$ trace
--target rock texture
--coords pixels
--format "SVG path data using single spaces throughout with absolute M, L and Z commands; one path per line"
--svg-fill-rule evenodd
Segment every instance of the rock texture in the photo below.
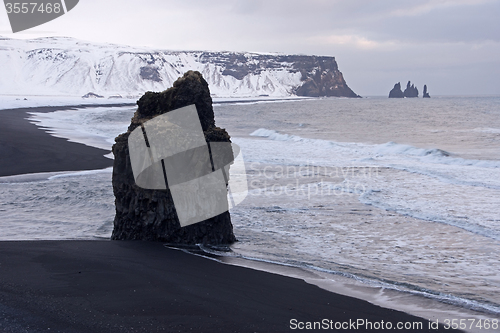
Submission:
M 413 98 L 418 97 L 418 95 L 419 93 L 417 88 L 409 81 L 408 80 L 407 86 L 404 92 L 404 97 L 409 98 Z
M 389 96 L 389 98 L 404 98 L 404 95 L 402 90 L 401 89 L 401 85 L 399 81 L 398 83 L 394 85 L 394 88 L 390 91 Z
M 295 90 L 296 95 L 300 96 L 319 97 L 325 96 L 328 97 L 348 97 L 357 98 L 361 97 L 352 91 L 348 86 L 341 72 L 339 71 L 337 63 L 334 57 L 299 56 L 286 56 L 286 60 L 293 63 L 293 69 L 300 71 L 303 84 Z
M 427 87 L 428 86 L 424 85 L 423 92 L 423 98 L 430 98 L 430 96 L 428 92 L 427 91 Z
M 115 197 L 116 212 L 112 240 L 138 240 L 159 241 L 180 244 L 228 244 L 236 241 L 228 211 L 208 220 L 181 228 L 176 214 L 174 205 L 169 190 L 151 190 L 143 189 L 135 185 L 128 148 L 128 135 L 137 127 L 156 116 L 188 105 L 195 104 L 199 115 L 205 138 L 209 142 L 230 142 L 230 137 L 225 130 L 215 126 L 214 114 L 208 85 L 199 72 L 187 71 L 183 77 L 174 82 L 173 87 L 160 93 L 148 92 L 137 101 L 138 106 L 127 132 L 118 136 L 113 147 L 114 161 L 112 184 Z

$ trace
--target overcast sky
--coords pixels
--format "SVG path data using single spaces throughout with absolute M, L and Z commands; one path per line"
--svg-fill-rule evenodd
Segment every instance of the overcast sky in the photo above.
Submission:
M 415 82 L 420 91 L 426 83 L 431 95 L 500 94 L 500 0 L 233 0 L 80 0 L 79 4 L 67 14 L 53 21 L 24 32 L 12 34 L 5 10 L 0 10 L 0 35 L 12 38 L 32 38 L 50 36 L 69 36 L 89 41 L 152 47 L 156 49 L 185 50 L 209 50 L 252 51 L 335 56 L 349 86 L 361 96 L 386 95 L 396 82 L 401 81 L 404 86 L 408 80 Z

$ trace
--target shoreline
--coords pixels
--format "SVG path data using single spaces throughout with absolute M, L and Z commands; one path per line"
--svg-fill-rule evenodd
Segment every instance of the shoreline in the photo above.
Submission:
M 5 109 L 0 111 L 1 120 L 0 125 L 0 177 L 36 173 L 62 171 L 76 171 L 102 169 L 113 165 L 113 160 L 105 157 L 110 151 L 72 142 L 65 139 L 54 137 L 42 129 L 26 120 L 29 112 L 38 112 L 42 113 L 79 108 L 98 107 L 102 105 L 77 105 L 72 106 L 31 107 L 12 109 Z M 130 104 L 109 104 L 102 107 L 123 106 Z
M 38 135 L 41 141 L 43 136 L 45 136 L 45 140 L 49 139 L 46 137 L 52 138 L 58 140 L 58 143 L 53 143 L 60 149 L 61 141 L 67 143 L 67 148 L 65 147 L 63 148 L 71 150 L 68 152 L 74 152 L 76 148 L 79 153 L 80 146 L 78 150 L 74 145 L 82 146 L 93 149 L 95 151 L 90 155 L 94 156 L 98 155 L 102 157 L 102 151 L 106 152 L 105 150 L 89 147 L 81 144 L 70 142 L 66 140 L 53 137 L 49 134 L 39 128 L 35 125 L 30 123 L 25 119 L 20 116 L 16 119 L 26 122 L 27 126 L 32 126 L 33 128 L 24 130 L 22 133 L 29 139 L 31 135 L 35 135 L 34 130 L 45 135 Z M 41 109 L 48 110 L 46 112 L 69 109 L 79 107 L 85 108 L 86 107 L 97 107 L 100 105 L 85 105 L 81 106 L 69 106 L 53 107 L 37 108 L 39 107 L 23 109 L 23 115 L 26 115 L 27 111 L 31 112 L 35 110 L 38 112 L 44 112 L 39 110 Z M 75 161 L 71 160 L 70 166 L 74 169 L 56 170 L 51 169 L 48 171 L 44 171 L 46 172 L 57 171 L 55 172 L 64 171 L 81 171 L 82 169 L 80 165 L 75 165 Z M 322 288 L 335 295 L 339 295 L 343 293 L 339 290 L 337 285 L 337 290 L 332 290 L 327 287 Z M 50 159 L 44 163 L 50 167 L 58 167 L 55 160 Z M 99 168 L 92 167 L 92 163 L 94 163 L 98 160 L 94 159 L 89 159 L 89 169 L 85 170 L 94 170 Z M 356 297 L 356 295 L 348 295 L 349 298 L 355 297 L 356 300 L 367 299 L 363 297 Z M 4 110 L 1 112 L 11 111 L 9 112 L 21 111 L 18 109 L 13 110 Z M 46 157 L 42 150 L 40 152 L 42 157 Z M 0 135 L 0 143 L 5 138 Z M 251 270 L 258 270 L 258 267 L 252 267 Z M 0 176 L 3 169 L 4 165 L 3 164 L 0 170 Z M 266 270 L 267 274 L 273 274 L 273 272 L 269 272 L 269 270 Z M 112 166 L 112 160 L 106 159 L 111 164 Z M 362 292 L 358 295 L 365 295 L 367 294 Z M 3 304 L 0 300 L 0 310 Z M 0 248 L 2 247 L 2 243 L 6 242 L 0 242 Z M 27 173 L 19 173 L 16 175 L 25 174 Z M 70 242 L 81 242 L 79 241 L 67 241 Z M 317 286 L 319 283 L 312 283 Z M 34 241 L 37 242 L 46 242 L 44 241 Z M 37 171 L 29 173 L 38 173 Z M 67 260 L 71 260 L 71 258 L 67 258 Z M 385 310 L 391 311 L 395 311 L 387 309 Z M 305 281 L 299 280 L 303 283 Z M 298 279 L 302 279 L 299 276 Z M 111 106 L 109 105 L 103 105 L 106 106 Z M 59 241 L 62 242 L 67 242 L 65 241 Z M 37 138 L 37 143 L 39 143 Z
M 69 332 L 153 332 L 163 330 L 217 332 L 227 331 L 250 332 L 285 332 L 293 330 L 293 323 L 323 322 L 326 318 L 330 324 L 356 322 L 360 331 L 367 331 L 366 323 L 391 323 L 394 329 L 398 323 L 422 326 L 412 326 L 419 332 L 451 332 L 442 327 L 438 329 L 429 329 L 429 321 L 405 313 L 380 307 L 366 301 L 330 292 L 299 279 L 242 267 L 221 264 L 215 261 L 166 248 L 160 243 L 113 241 L 22 241 L 18 242 L 0 242 L 0 256 L 4 272 L 0 284 L 0 319 L 0 328 L 13 329 L 33 328 Z M 375 331 L 390 331 L 386 329 L 379 329 Z
M 355 278 L 338 275 L 286 264 L 258 261 L 246 258 L 230 257 L 221 257 L 214 259 L 200 254 L 199 256 L 217 261 L 225 264 L 248 268 L 302 280 L 307 283 L 333 293 L 362 300 L 384 308 L 403 312 L 415 316 L 442 323 L 446 320 L 466 318 L 470 320 L 480 321 L 497 319 L 497 315 L 474 310 L 454 304 L 449 304 L 435 299 L 401 290 L 397 290 L 368 284 L 359 281 Z M 484 332 L 481 329 L 474 328 L 465 330 L 465 332 Z

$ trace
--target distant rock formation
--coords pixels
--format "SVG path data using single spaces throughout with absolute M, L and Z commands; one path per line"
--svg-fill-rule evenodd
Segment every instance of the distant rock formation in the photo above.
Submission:
M 389 96 L 389 98 L 404 98 L 404 95 L 402 90 L 401 89 L 401 85 L 399 81 L 398 83 L 394 85 L 394 88 L 390 91 Z
M 225 130 L 215 126 L 215 122 L 211 96 L 207 83 L 199 72 L 187 71 L 183 77 L 174 82 L 173 87 L 160 93 L 148 92 L 137 101 L 138 106 L 127 132 L 118 136 L 113 147 L 114 161 L 112 182 L 115 199 L 116 211 L 112 240 L 138 240 L 159 241 L 180 244 L 196 244 L 200 243 L 213 245 L 234 243 L 235 239 L 229 213 L 229 211 L 204 221 L 181 228 L 176 213 L 170 190 L 149 190 L 138 187 L 135 183 L 130 160 L 128 145 L 128 137 L 135 128 L 158 115 L 192 104 L 196 105 L 205 138 L 209 142 L 230 142 L 230 137 Z
M 82 98 L 104 98 L 104 96 L 99 95 L 92 92 L 90 92 L 82 96 Z
M 428 86 L 424 85 L 423 92 L 423 98 L 430 98 L 430 96 L 428 92 L 427 91 L 427 87 Z
M 404 92 L 404 97 L 409 98 L 419 97 L 418 96 L 419 93 L 417 88 L 409 81 L 408 80 L 407 86 Z

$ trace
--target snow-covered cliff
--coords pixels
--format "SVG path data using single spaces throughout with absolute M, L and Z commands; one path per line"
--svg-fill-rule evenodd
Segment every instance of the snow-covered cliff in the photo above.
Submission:
M 328 57 L 230 52 L 178 51 L 156 50 L 117 45 L 90 43 L 71 38 L 59 37 L 41 38 L 29 40 L 19 40 L 0 37 L 0 94 L 30 95 L 41 94 L 81 96 L 90 92 L 105 96 L 120 95 L 124 97 L 141 95 L 147 91 L 162 91 L 170 87 L 175 80 L 188 70 L 196 70 L 202 73 L 208 83 L 213 96 L 222 97 L 248 97 L 263 96 L 282 97 L 294 95 L 309 96 L 337 96 L 356 97 L 357 95 L 348 87 L 339 71 L 334 57 Z

